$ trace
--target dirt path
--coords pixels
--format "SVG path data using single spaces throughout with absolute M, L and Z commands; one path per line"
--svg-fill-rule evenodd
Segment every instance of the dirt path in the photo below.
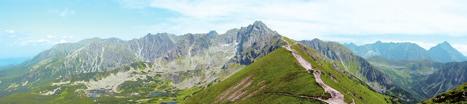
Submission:
M 296 53 L 296 51 L 292 49 L 290 44 L 288 42 L 286 46 L 283 47 L 285 48 L 292 53 L 293 56 L 295 57 L 302 67 L 303 67 L 309 72 L 313 74 L 315 78 L 315 80 L 327 93 L 331 94 L 331 98 L 327 99 L 315 98 L 317 99 L 330 104 L 346 104 L 344 101 L 344 95 L 338 91 L 331 87 L 327 85 L 322 81 L 321 76 L 321 72 L 317 70 L 313 70 L 311 64 L 304 59 L 303 57 Z

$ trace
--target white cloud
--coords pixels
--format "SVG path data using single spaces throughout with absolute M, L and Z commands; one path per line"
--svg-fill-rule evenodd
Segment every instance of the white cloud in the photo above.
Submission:
M 6 33 L 13 34 L 17 32 L 14 30 L 5 30 Z
M 209 22 L 203 24 L 220 24 L 211 21 L 211 19 L 223 19 L 225 24 L 235 24 L 249 22 L 256 20 L 262 20 L 280 32 L 292 37 L 306 37 L 312 34 L 347 34 L 351 35 L 368 34 L 408 34 L 412 35 L 434 34 L 457 35 L 463 35 L 467 33 L 467 8 L 461 4 L 467 4 L 466 1 L 456 0 L 354 0 L 278 0 L 266 1 L 252 0 L 158 0 L 153 0 L 148 4 L 141 4 L 141 7 L 148 7 L 165 9 L 177 12 L 183 16 L 172 19 L 175 21 L 183 19 L 188 20 L 195 20 Z M 206 27 L 204 28 L 196 28 L 204 31 L 211 30 L 211 28 Z M 180 29 L 187 29 L 187 27 L 180 25 Z M 174 22 L 171 24 L 186 24 Z M 226 29 L 232 27 L 222 27 Z
M 75 15 L 76 14 L 75 10 L 70 9 L 68 8 L 64 8 L 66 9 L 56 10 L 49 10 L 49 13 L 52 13 L 57 15 L 61 17 L 65 17 Z

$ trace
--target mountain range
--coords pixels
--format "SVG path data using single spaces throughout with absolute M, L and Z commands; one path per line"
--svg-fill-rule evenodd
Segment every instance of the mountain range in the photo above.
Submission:
M 319 40 L 319 39 L 296 41 L 283 36 L 277 32 L 272 30 L 259 20 L 252 24 L 245 27 L 231 29 L 222 34 L 212 31 L 206 33 L 178 35 L 167 33 L 148 34 L 144 37 L 127 41 L 115 38 L 102 39 L 98 38 L 88 39 L 73 43 L 65 43 L 56 45 L 50 49 L 40 53 L 32 59 L 17 65 L 6 67 L 0 70 L 0 103 L 18 103 L 22 104 L 51 103 L 81 104 L 104 103 L 192 103 L 196 104 L 215 103 L 342 103 L 369 104 L 402 103 L 415 103 L 439 94 L 465 82 L 465 71 L 467 63 L 462 61 L 465 57 L 447 43 L 443 43 L 427 51 L 414 43 L 378 43 L 360 46 L 352 44 L 340 44 L 336 42 Z
M 448 42 L 444 42 L 437 45 L 428 50 L 422 48 L 416 44 L 407 42 L 403 43 L 384 43 L 379 41 L 375 43 L 358 46 L 352 43 L 348 44 L 343 44 L 358 55 L 365 58 L 370 64 L 384 73 L 391 79 L 394 81 L 394 84 L 414 95 L 420 100 L 439 94 L 457 86 L 467 81 L 465 77 L 467 68 L 465 66 L 467 63 L 466 59 L 461 53 L 451 46 Z
M 365 58 L 374 57 L 382 57 L 391 60 L 427 60 L 431 60 L 436 62 L 440 62 L 444 63 L 449 62 L 458 62 L 467 61 L 467 59 L 464 55 L 454 48 L 446 41 L 435 46 L 427 50 L 414 43 L 407 42 L 397 43 L 389 42 L 391 43 L 385 43 L 378 41 L 372 44 L 367 44 L 359 46 L 352 43 L 348 43 L 344 45 L 358 55 Z

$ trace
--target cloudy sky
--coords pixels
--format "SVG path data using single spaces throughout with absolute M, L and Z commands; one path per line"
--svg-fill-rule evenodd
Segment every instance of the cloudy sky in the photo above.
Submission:
M 429 48 L 446 40 L 463 53 L 467 55 L 467 5 L 467 0 L 266 0 L 141 0 L 0 0 L 0 58 L 31 57 L 57 43 L 74 42 L 87 38 L 98 37 L 104 38 L 115 37 L 126 40 L 141 37 L 149 33 L 167 32 L 176 34 L 193 33 L 205 33 L 211 30 L 215 30 L 222 33 L 229 29 L 248 25 L 257 20 L 261 20 L 271 28 L 286 36 L 299 40 L 318 38 L 325 40 L 344 42 L 353 42 L 359 44 L 372 43 L 378 40 L 385 42 L 414 42 L 425 48 Z

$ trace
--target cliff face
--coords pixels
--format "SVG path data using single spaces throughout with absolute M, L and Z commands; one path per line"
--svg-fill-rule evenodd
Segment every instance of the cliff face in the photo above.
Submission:
M 266 25 L 261 22 L 256 21 L 253 25 L 249 25 L 248 27 L 241 28 L 237 33 L 237 38 L 236 42 L 238 42 L 237 53 L 234 59 L 236 61 L 244 65 L 251 64 L 257 57 L 261 57 L 278 48 L 281 41 L 281 36 L 276 32 L 266 27 Z
M 415 86 L 419 89 L 413 89 L 421 93 L 426 97 L 431 97 L 435 95 L 439 94 L 464 83 L 467 82 L 467 62 L 450 62 L 452 63 L 436 64 L 433 66 L 438 69 L 438 70 L 434 72 L 434 73 L 427 76 Z

